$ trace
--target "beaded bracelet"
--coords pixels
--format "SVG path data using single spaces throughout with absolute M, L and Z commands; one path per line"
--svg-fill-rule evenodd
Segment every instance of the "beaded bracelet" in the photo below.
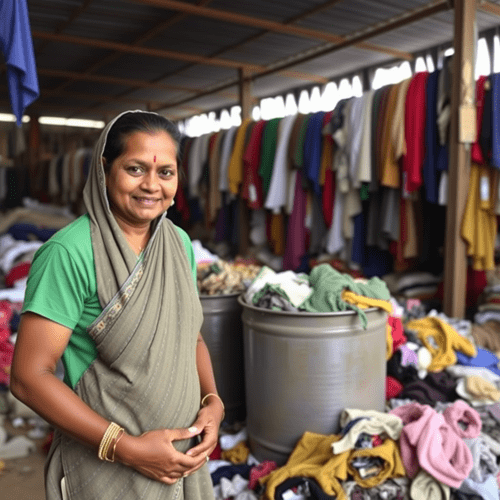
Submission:
M 110 462 L 114 461 L 114 449 L 116 446 L 118 436 L 124 429 L 117 424 L 113 422 L 111 422 L 105 432 L 101 440 L 99 447 L 98 454 L 98 458 L 101 460 L 110 461 Z M 109 450 L 114 441 L 113 451 L 113 455 L 112 459 L 108 459 Z
M 204 404 L 206 399 L 211 396 L 217 397 L 222 406 L 223 410 L 223 415 L 221 421 L 223 421 L 225 417 L 225 406 L 222 400 L 218 394 L 214 393 L 207 393 L 202 399 L 200 404 L 202 408 L 203 407 L 207 405 Z

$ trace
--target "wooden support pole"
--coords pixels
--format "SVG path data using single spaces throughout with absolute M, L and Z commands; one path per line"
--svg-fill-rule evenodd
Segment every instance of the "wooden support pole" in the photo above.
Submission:
M 239 98 L 241 110 L 241 116 L 242 122 L 246 119 L 251 117 L 253 100 L 251 90 L 252 82 L 250 78 L 250 72 L 243 68 L 238 70 L 239 74 Z M 245 256 L 248 252 L 250 245 L 250 241 L 249 237 L 250 231 L 250 213 L 245 201 L 241 196 L 238 197 L 239 227 L 239 246 L 238 250 L 240 255 Z
M 475 90 L 474 75 L 475 45 L 474 33 L 476 14 L 476 0 L 454 0 L 455 19 L 454 26 L 454 48 L 451 105 L 449 178 L 444 267 L 444 295 L 443 308 L 446 316 L 463 318 L 465 314 L 465 305 L 467 266 L 467 246 L 461 235 L 461 227 L 468 191 L 470 172 L 470 146 L 460 141 L 460 137 L 464 132 L 467 122 L 471 125 L 471 120 L 460 119 L 460 108 L 464 109 L 464 105 L 472 105 L 475 112 L 475 91 L 472 92 L 472 103 L 465 102 L 471 94 L 471 88 Z

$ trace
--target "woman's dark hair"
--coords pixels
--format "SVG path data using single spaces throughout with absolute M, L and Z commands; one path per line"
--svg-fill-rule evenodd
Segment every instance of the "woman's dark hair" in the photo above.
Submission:
M 180 148 L 182 136 L 176 125 L 166 118 L 155 113 L 145 112 L 128 112 L 121 116 L 113 125 L 108 133 L 105 148 L 102 156 L 106 160 L 104 167 L 107 174 L 115 159 L 123 153 L 125 145 L 125 139 L 130 135 L 136 132 L 142 132 L 152 134 L 163 131 L 167 133 L 172 139 L 176 145 L 178 169 L 180 166 Z

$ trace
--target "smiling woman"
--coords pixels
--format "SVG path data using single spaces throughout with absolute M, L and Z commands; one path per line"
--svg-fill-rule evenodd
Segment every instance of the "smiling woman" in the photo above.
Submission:
M 203 318 L 196 286 L 196 266 L 193 249 L 187 234 L 166 218 L 166 211 L 173 202 L 178 182 L 179 133 L 171 122 L 154 113 L 126 112 L 107 125 L 95 147 L 84 198 L 88 213 L 67 226 L 41 247 L 32 262 L 12 366 L 11 391 L 56 428 L 45 472 L 47 500 L 119 498 L 125 500 L 158 499 L 210 500 L 214 496 L 206 461 L 217 442 L 219 424 L 223 418 L 224 406 L 218 397 L 208 350 L 199 333 Z M 61 357 L 65 368 L 65 384 L 54 375 L 56 364 Z
M 150 236 L 150 223 L 169 208 L 173 201 L 178 186 L 177 163 L 177 145 L 168 133 L 164 132 L 149 133 L 141 132 L 135 132 L 126 138 L 124 151 L 119 157 L 115 159 L 106 174 L 106 184 L 111 210 L 132 248 L 144 248 Z

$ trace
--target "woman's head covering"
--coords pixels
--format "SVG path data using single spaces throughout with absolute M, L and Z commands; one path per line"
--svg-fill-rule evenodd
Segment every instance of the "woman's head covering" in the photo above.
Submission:
M 90 217 L 91 225 L 91 234 L 95 263 L 98 293 L 101 306 L 105 307 L 118 291 L 136 266 L 138 261 L 137 256 L 128 243 L 110 208 L 107 192 L 103 160 L 103 154 L 109 132 L 118 119 L 127 113 L 146 113 L 140 110 L 122 112 L 108 123 L 103 130 L 94 148 L 90 170 L 84 190 L 84 203 Z M 149 252 L 155 231 L 166 216 L 166 211 L 153 221 L 151 230 L 152 236 L 145 250 L 145 254 Z

